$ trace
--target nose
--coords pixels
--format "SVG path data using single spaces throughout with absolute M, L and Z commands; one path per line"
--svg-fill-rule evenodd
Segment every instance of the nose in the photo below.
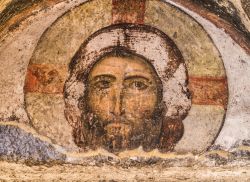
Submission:
M 114 91 L 113 100 L 112 98 L 113 105 L 112 103 L 113 107 L 111 112 L 114 116 L 118 117 L 116 116 L 121 116 L 123 112 L 122 102 L 123 98 L 123 88 L 121 87 L 117 88 L 115 88 Z

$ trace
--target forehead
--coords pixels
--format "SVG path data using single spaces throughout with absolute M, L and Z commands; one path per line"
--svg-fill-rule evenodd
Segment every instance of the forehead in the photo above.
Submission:
M 121 74 L 127 74 L 131 73 L 142 74 L 154 74 L 154 70 L 150 64 L 146 61 L 138 57 L 121 57 L 112 56 L 104 58 L 96 63 L 90 72 L 90 74 L 89 76 L 91 77 L 103 74 L 116 74 L 114 75 Z

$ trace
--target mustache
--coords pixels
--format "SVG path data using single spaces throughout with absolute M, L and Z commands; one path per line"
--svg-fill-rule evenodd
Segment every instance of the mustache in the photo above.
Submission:
M 122 116 L 113 116 L 111 119 L 107 120 L 100 119 L 98 116 L 93 113 L 87 113 L 89 114 L 85 115 L 84 119 L 85 123 L 85 125 L 88 125 L 88 128 L 98 127 L 102 127 L 103 128 L 110 124 L 114 124 L 114 123 L 118 124 L 133 125 L 133 122 L 132 122 L 127 118 L 126 117 L 121 115 Z

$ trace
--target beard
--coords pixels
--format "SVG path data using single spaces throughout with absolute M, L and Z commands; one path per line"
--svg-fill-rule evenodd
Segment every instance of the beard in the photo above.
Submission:
M 73 133 L 77 136 L 74 136 L 76 143 L 81 147 L 85 149 L 90 149 L 94 150 L 101 147 L 112 153 L 117 153 L 126 150 L 130 150 L 138 148 L 141 145 L 145 151 L 149 151 L 158 147 L 161 132 L 162 122 L 158 120 L 150 119 L 144 119 L 139 126 L 132 123 L 134 122 L 126 122 L 126 119 L 121 122 L 113 121 L 112 120 L 108 121 L 104 121 L 99 118 L 94 113 L 89 112 L 89 113 L 82 115 L 81 122 L 81 126 L 78 127 L 78 131 Z

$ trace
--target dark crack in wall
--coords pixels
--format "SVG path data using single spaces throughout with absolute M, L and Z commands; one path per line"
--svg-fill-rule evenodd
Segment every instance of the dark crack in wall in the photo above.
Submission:
M 250 39 L 250 34 L 243 23 L 242 22 L 239 13 L 235 7 L 230 1 L 226 0 L 192 0 L 193 2 L 194 3 L 202 7 L 215 14 L 221 18 L 225 20 L 229 23 L 233 25 L 236 29 L 242 33 L 249 39 Z M 248 4 L 248 9 L 250 8 L 248 0 L 241 0 L 247 2 L 244 4 Z
M 32 6 L 33 4 L 41 2 L 43 0 L 12 0 L 2 12 L 1 14 L 0 12 L 0 25 L 1 25 L 5 24 L 8 20 L 22 11 Z

